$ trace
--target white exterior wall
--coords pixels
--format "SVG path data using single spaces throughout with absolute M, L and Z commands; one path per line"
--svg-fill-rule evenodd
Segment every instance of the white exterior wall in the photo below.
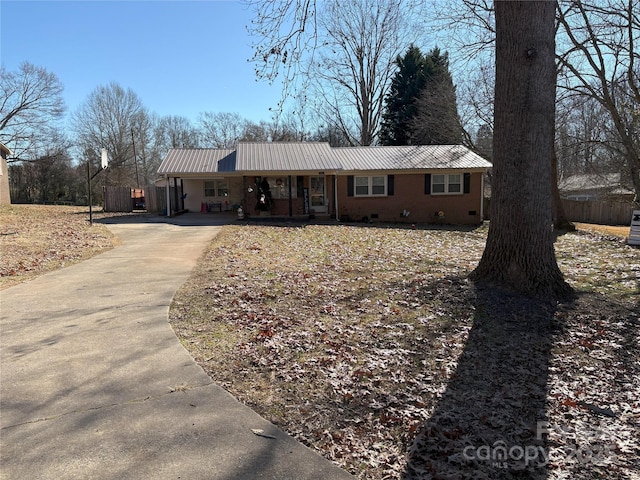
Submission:
M 214 178 L 206 179 L 183 179 L 183 185 L 184 191 L 187 195 L 185 199 L 185 208 L 192 212 L 201 212 L 201 206 L 203 202 L 222 203 L 224 212 L 226 205 L 229 210 L 235 204 L 240 204 L 240 200 L 243 198 L 242 181 L 242 177 L 228 177 L 224 178 L 228 183 L 229 189 L 229 193 L 228 197 L 222 196 L 217 196 L 205 197 L 204 184 L 205 180 L 215 180 Z

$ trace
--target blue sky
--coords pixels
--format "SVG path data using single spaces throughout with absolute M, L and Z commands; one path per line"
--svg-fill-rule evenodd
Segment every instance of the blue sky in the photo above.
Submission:
M 269 86 L 267 82 L 256 80 L 253 63 L 246 61 L 252 56 L 251 39 L 246 29 L 252 18 L 251 12 L 241 2 L 213 0 L 205 1 L 134 0 L 124 1 L 1 0 L 0 5 L 0 61 L 10 71 L 16 70 L 21 62 L 28 61 L 56 74 L 64 86 L 64 95 L 69 113 L 75 111 L 95 88 L 113 81 L 135 92 L 150 111 L 162 115 L 182 115 L 195 122 L 200 112 L 237 112 L 243 117 L 254 121 L 271 120 L 270 106 L 275 108 L 281 93 L 279 85 Z

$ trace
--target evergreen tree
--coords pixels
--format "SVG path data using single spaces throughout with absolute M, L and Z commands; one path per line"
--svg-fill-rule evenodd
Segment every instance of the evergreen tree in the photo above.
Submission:
M 410 124 L 416 113 L 416 100 L 423 90 L 427 78 L 430 74 L 425 57 L 417 46 L 411 45 L 403 57 L 398 56 L 396 60 L 398 70 L 392 80 L 389 92 L 385 100 L 385 109 L 381 127 L 380 142 L 384 145 L 406 145 L 411 143 L 411 131 Z
M 421 53 L 420 49 L 412 45 L 404 56 L 396 59 L 398 70 L 392 81 L 389 94 L 386 99 L 380 138 L 383 145 L 437 144 L 458 144 L 462 142 L 462 130 L 458 115 L 455 88 L 449 69 L 448 53 L 442 54 L 437 46 L 425 55 Z
M 462 143 L 462 128 L 457 109 L 456 89 L 449 69 L 448 52 L 443 53 L 436 47 L 425 55 L 425 72 L 428 72 L 425 79 L 425 83 L 418 97 L 415 101 L 415 114 L 410 122 L 411 138 L 411 144 L 432 145 L 449 145 Z

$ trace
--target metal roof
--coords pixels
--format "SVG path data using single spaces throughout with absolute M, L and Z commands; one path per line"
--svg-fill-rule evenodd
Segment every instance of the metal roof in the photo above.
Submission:
M 313 171 L 336 170 L 342 168 L 333 150 L 328 143 L 320 142 L 242 142 L 238 144 L 237 155 L 238 160 L 237 171 L 254 172 L 281 171 Z
M 365 170 L 369 171 L 382 170 L 413 170 L 436 169 L 484 169 L 492 167 L 491 163 L 462 145 L 417 145 L 415 146 L 386 146 L 348 147 L 334 148 L 344 171 L 350 171 Z
M 158 169 L 158 174 L 184 174 L 217 173 L 231 173 L 236 172 L 236 149 L 215 149 L 179 148 L 170 150 Z
M 622 187 L 621 177 L 620 173 L 608 173 L 604 174 L 578 174 L 564 178 L 558 184 L 559 190 L 562 192 L 583 191 L 590 190 L 608 190 Z
M 331 148 L 328 143 L 312 142 L 241 142 L 236 149 L 171 149 L 159 168 L 158 173 L 175 175 L 258 172 L 331 172 L 346 173 L 354 171 L 379 171 L 455 169 L 482 169 L 491 168 L 492 164 L 465 147 L 458 145 L 351 147 Z

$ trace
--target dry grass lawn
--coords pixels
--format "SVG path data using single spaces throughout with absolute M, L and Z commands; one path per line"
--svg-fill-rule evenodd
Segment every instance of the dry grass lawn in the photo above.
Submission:
M 39 205 L 0 205 L 0 290 L 19 283 L 24 282 L 44 273 L 76 263 L 109 249 L 117 244 L 117 240 L 105 226 L 97 224 L 90 226 L 88 219 L 88 207 L 47 206 Z M 95 219 L 103 218 L 105 214 L 97 213 Z
M 408 229 L 400 227 L 332 225 L 284 226 L 236 225 L 223 228 L 174 300 L 169 319 L 182 342 L 211 377 L 248 405 L 312 448 L 360 478 L 486 479 L 634 479 L 640 477 L 640 249 L 629 247 L 610 230 L 603 235 L 582 231 L 558 237 L 555 251 L 564 274 L 579 294 L 573 300 L 554 304 L 527 299 L 472 284 L 465 279 L 480 258 L 486 239 L 486 229 Z M 0 206 L 0 289 L 111 249 L 118 242 L 103 225 L 89 226 L 86 207 Z
M 576 299 L 558 304 L 535 301 L 471 284 L 466 278 L 479 260 L 486 240 L 486 229 L 408 229 L 401 227 L 332 225 L 284 226 L 237 225 L 225 227 L 209 248 L 187 283 L 176 293 L 169 319 L 184 345 L 215 381 L 287 432 L 361 479 L 421 478 L 425 479 L 510 478 L 632 479 L 640 476 L 640 344 L 640 313 L 637 306 L 640 289 L 640 250 L 610 238 L 579 232 L 560 236 L 555 247 L 561 268 L 578 293 Z
M 629 236 L 630 230 L 630 226 L 619 226 L 599 225 L 580 223 L 575 223 L 576 228 L 581 231 L 590 232 L 605 235 L 615 236 L 625 238 Z

